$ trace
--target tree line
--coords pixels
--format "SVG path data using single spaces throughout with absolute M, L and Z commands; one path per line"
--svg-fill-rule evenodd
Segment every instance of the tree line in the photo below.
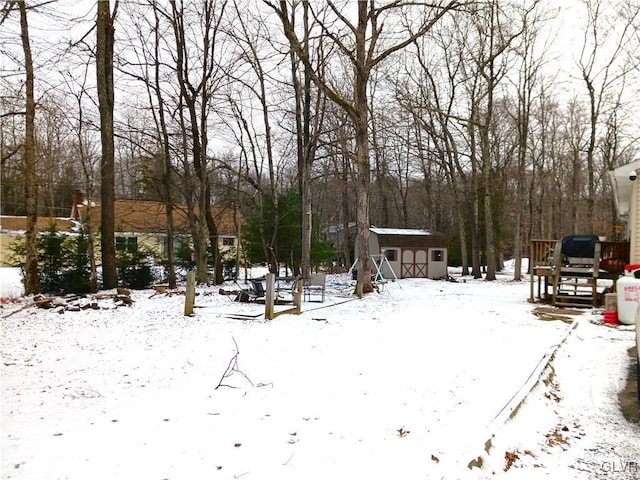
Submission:
M 635 81 L 638 77 L 638 1 L 577 0 L 561 7 L 544 0 L 435 1 L 186 0 L 82 1 L 71 10 L 64 2 L 7 1 L 0 12 L 3 66 L 0 76 L 0 130 L 2 169 L 2 214 L 27 215 L 27 246 L 35 243 L 35 218 L 39 215 L 66 216 L 76 189 L 102 202 L 100 241 L 104 289 L 116 285 L 113 199 L 138 198 L 164 201 L 171 245 L 173 206 L 184 203 L 188 208 L 198 282 L 222 282 L 222 262 L 209 279 L 208 260 L 217 256 L 218 227 L 210 212 L 213 205 L 237 209 L 255 222 L 253 240 L 274 272 L 282 262 L 293 263 L 307 277 L 312 267 L 311 246 L 329 227 L 348 233 L 354 224 L 360 246 L 358 288 L 371 292 L 368 240 L 370 226 L 424 228 L 449 235 L 451 257 L 468 274 L 493 280 L 505 255 L 516 258 L 516 280 L 521 276 L 521 259 L 529 240 L 589 232 L 614 238 L 620 228 L 607 171 L 634 159 L 637 135 Z M 293 193 L 297 195 L 300 248 L 293 258 L 281 258 L 287 225 L 279 226 L 279 201 Z M 27 247 L 26 293 L 37 292 L 37 255 Z M 354 260 L 348 234 L 334 258 L 348 267 Z M 567 32 L 567 19 L 575 26 Z

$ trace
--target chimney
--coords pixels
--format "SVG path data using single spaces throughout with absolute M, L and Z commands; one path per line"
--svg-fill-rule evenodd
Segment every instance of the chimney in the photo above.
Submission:
M 84 194 L 79 190 L 75 190 L 73 198 L 73 202 L 71 212 L 71 219 L 76 220 L 80 220 L 80 213 L 78 207 L 82 205 L 84 201 Z

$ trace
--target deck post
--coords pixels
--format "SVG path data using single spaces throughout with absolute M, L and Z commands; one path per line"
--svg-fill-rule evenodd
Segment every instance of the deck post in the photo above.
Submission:
M 535 303 L 534 296 L 534 276 L 535 264 L 537 260 L 534 253 L 534 245 L 533 241 L 530 241 L 529 246 L 529 257 L 528 266 L 530 281 L 530 292 L 529 303 Z

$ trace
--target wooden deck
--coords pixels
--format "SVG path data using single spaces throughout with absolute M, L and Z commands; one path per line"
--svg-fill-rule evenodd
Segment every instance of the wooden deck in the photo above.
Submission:
M 602 294 L 606 288 L 615 291 L 615 282 L 624 271 L 624 267 L 629 261 L 629 242 L 598 242 L 595 247 L 593 258 L 572 259 L 567 259 L 562 253 L 562 240 L 532 240 L 530 244 L 529 266 L 530 284 L 530 302 L 540 301 L 557 306 L 580 307 L 596 307 L 602 304 Z

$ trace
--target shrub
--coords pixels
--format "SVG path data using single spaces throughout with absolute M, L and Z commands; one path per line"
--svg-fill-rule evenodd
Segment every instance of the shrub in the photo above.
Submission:
M 133 251 L 118 251 L 116 258 L 119 282 L 121 286 L 134 289 L 142 289 L 150 287 L 154 283 L 155 279 L 153 270 L 152 253 L 140 249 L 136 249 Z
M 58 231 L 56 225 L 52 222 L 46 230 L 38 235 L 37 240 L 38 262 L 38 271 L 41 291 L 45 293 L 87 293 L 91 291 L 87 239 L 83 232 L 76 236 L 71 237 Z M 10 260 L 13 265 L 21 268 L 24 273 L 26 245 L 25 239 L 14 242 L 11 246 L 12 255 Z

